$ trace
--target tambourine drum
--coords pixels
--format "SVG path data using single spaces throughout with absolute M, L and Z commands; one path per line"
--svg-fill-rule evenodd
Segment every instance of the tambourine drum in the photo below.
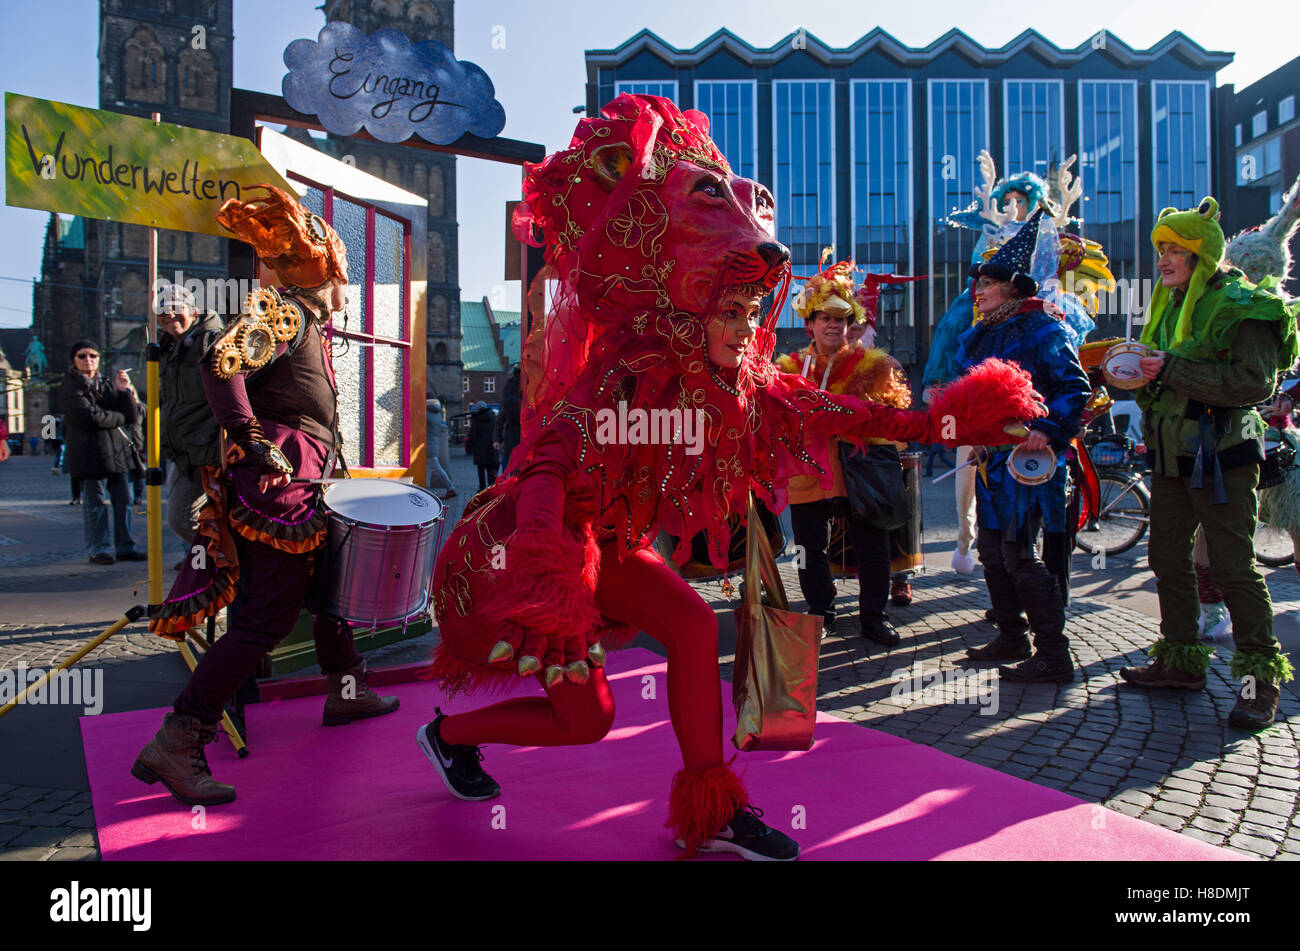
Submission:
M 387 479 L 351 479 L 330 485 L 324 492 L 324 504 L 329 514 L 326 558 L 321 568 L 325 574 L 320 590 L 321 609 L 329 616 L 368 627 L 406 622 L 424 613 L 429 602 L 429 587 L 444 528 L 444 506 L 437 496 L 421 487 Z
M 1007 461 L 1007 468 L 1012 477 L 1019 483 L 1030 486 L 1045 483 L 1051 479 L 1056 467 L 1056 454 L 1049 448 L 1038 450 L 1030 450 L 1018 445 L 1010 454 Z
M 1264 441 L 1265 459 L 1261 465 L 1258 489 L 1262 490 L 1275 487 L 1285 482 L 1290 470 L 1295 466 L 1296 448 L 1284 439 L 1266 437 Z
M 1141 358 L 1150 356 L 1151 352 L 1147 346 L 1133 341 L 1126 341 L 1114 345 L 1107 350 L 1101 362 L 1102 373 L 1108 383 L 1118 388 L 1126 390 L 1135 390 L 1145 386 L 1147 381 L 1143 378 L 1139 363 Z

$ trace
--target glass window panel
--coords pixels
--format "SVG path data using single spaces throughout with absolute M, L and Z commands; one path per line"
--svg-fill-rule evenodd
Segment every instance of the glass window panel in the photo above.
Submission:
M 399 222 L 382 214 L 376 214 L 375 219 L 376 228 L 374 258 L 375 263 L 373 325 L 375 335 L 397 339 L 407 339 L 409 335 L 405 331 L 406 322 L 403 307 L 403 258 L 405 246 L 403 225 Z
M 822 248 L 834 244 L 834 219 L 832 125 L 831 97 L 832 85 L 830 81 L 779 81 L 774 83 L 773 101 L 776 149 L 774 173 L 778 239 L 791 248 L 791 262 L 795 274 L 808 274 L 816 271 Z M 792 327 L 800 324 L 790 304 L 792 294 L 779 321 L 780 326 Z
M 1280 101 L 1278 107 L 1278 126 L 1282 125 L 1292 120 L 1295 116 L 1295 95 L 1290 95 Z
M 1152 82 L 1153 110 L 1154 190 L 1152 207 L 1155 214 L 1164 207 L 1193 208 L 1209 190 L 1208 85 L 1200 82 Z
M 736 173 L 743 177 L 753 178 L 755 174 L 755 160 L 756 140 L 754 134 L 754 83 L 747 81 L 699 82 L 696 87 L 695 108 L 709 117 L 711 136 Z
M 856 82 L 853 97 L 854 258 L 859 261 L 874 261 L 873 270 L 906 273 L 910 266 L 911 239 L 909 226 L 911 209 L 908 201 L 911 177 L 908 149 L 909 135 L 909 84 L 904 81 L 873 81 Z M 910 294 L 896 297 L 894 310 L 900 324 L 911 324 Z M 881 308 L 882 317 L 891 311 Z
M 379 466 L 395 466 L 403 464 L 401 457 L 402 436 L 405 426 L 406 407 L 405 403 L 404 372 L 407 350 L 401 348 L 379 344 L 373 348 L 375 380 L 374 431 L 374 452 L 375 464 Z
M 1279 171 L 1281 167 L 1281 138 L 1275 137 L 1264 144 L 1264 166 L 1263 171 L 1265 175 L 1271 174 Z
M 355 340 L 340 341 L 336 338 L 333 356 L 333 362 L 338 393 L 338 408 L 343 445 L 343 454 L 349 465 L 363 465 L 366 455 L 361 435 L 363 430 L 362 420 L 366 408 L 364 348 Z
M 629 81 L 616 83 L 615 96 L 625 93 L 637 95 L 650 95 L 664 97 L 677 102 L 677 81 L 651 81 L 645 82 Z
M 1252 137 L 1256 137 L 1264 134 L 1267 130 L 1267 110 L 1261 110 L 1252 117 Z
M 305 208 L 314 213 L 323 217 L 324 216 L 323 205 L 323 200 L 324 194 L 321 190 L 313 186 L 308 186 L 306 195 L 301 198 L 301 202 Z
M 1004 173 L 1009 175 L 1028 170 L 1044 177 L 1048 176 L 1051 166 L 1061 160 L 1063 151 L 1061 119 L 1062 111 L 1062 85 L 1053 81 L 1008 80 L 1005 85 L 1006 99 L 1004 111 L 1007 148 Z
M 1110 81 L 1082 81 L 1079 85 L 1080 109 L 1080 154 L 1077 169 L 1084 192 L 1073 213 L 1082 220 L 1082 232 L 1102 243 L 1110 260 L 1110 268 L 1117 278 L 1130 279 L 1136 277 L 1138 254 L 1137 223 L 1137 197 L 1138 192 L 1136 87 L 1134 83 Z
M 940 317 L 965 287 L 971 257 L 977 237 L 971 229 L 950 227 L 943 219 L 971 203 L 975 185 L 981 181 L 977 159 L 980 149 L 988 147 L 986 117 L 986 87 L 982 81 L 956 80 L 935 80 L 929 84 L 929 97 L 931 165 L 930 171 L 932 264 L 931 269 L 932 313 Z
M 345 244 L 347 250 L 348 270 L 350 283 L 348 294 L 350 305 L 348 309 L 349 317 L 348 328 L 356 333 L 365 330 L 360 319 L 365 310 L 366 303 L 365 296 L 369 276 L 365 273 L 366 267 L 366 208 L 336 194 L 333 201 L 333 227 Z

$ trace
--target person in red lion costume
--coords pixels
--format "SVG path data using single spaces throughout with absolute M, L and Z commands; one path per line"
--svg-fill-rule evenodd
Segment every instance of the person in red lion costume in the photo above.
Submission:
M 605 652 L 643 631 L 667 648 L 669 710 L 684 762 L 671 784 L 668 825 L 686 851 L 732 851 L 751 859 L 794 859 L 799 845 L 763 824 L 725 758 L 714 610 L 650 547 L 661 529 L 681 540 L 672 557 L 689 560 L 691 538 L 705 531 L 712 563 L 726 566 L 730 514 L 745 514 L 750 490 L 775 512 L 785 507 L 788 479 L 813 473 L 830 486 L 829 436 L 975 444 L 1006 442 L 1003 425 L 1040 415 L 1028 378 L 1012 365 L 991 363 L 942 392 L 927 416 L 825 392 L 772 366 L 773 326 L 789 282 L 789 251 L 774 239 L 774 200 L 763 185 L 735 176 L 709 136 L 706 116 L 658 97 L 621 95 L 596 117 L 581 119 L 569 147 L 528 168 L 514 226 L 521 239 L 542 247 L 559 285 L 546 319 L 542 360 L 509 474 L 473 499 L 440 553 L 433 580 L 441 638 L 430 673 L 450 694 L 534 674 L 545 696 L 507 700 L 468 713 L 437 716 L 417 732 L 418 743 L 455 796 L 473 801 L 498 796 L 501 789 L 481 767 L 481 743 L 545 746 L 598 742 L 610 730 L 615 708 L 603 667 Z M 608 420 L 617 412 L 673 422 L 674 430 L 627 426 L 623 440 Z M 684 413 L 701 422 L 701 440 L 671 437 L 691 430 Z M 761 299 L 775 290 L 777 297 L 762 320 Z

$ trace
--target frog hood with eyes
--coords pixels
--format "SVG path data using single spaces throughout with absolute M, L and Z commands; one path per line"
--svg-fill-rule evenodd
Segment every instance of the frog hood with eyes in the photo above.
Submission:
M 1175 347 L 1192 337 L 1192 315 L 1207 283 L 1218 270 L 1224 259 L 1226 240 L 1218 221 L 1220 214 L 1217 200 L 1207 196 L 1196 209 L 1182 211 L 1167 207 L 1159 215 L 1151 236 L 1152 244 L 1158 249 L 1161 243 L 1172 243 L 1184 248 L 1196 256 L 1197 262 L 1178 313 L 1173 335 L 1169 338 Z M 1161 324 L 1171 316 L 1165 313 L 1172 291 L 1158 280 L 1148 307 L 1149 319 L 1142 334 L 1142 342 L 1151 345 L 1158 339 L 1157 332 Z

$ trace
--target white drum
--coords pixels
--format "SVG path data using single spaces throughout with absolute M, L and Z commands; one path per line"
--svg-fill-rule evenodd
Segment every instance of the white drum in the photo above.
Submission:
M 1107 382 L 1118 388 L 1126 390 L 1134 390 L 1145 386 L 1147 382 L 1141 373 L 1140 360 L 1152 354 L 1149 347 L 1134 341 L 1126 341 L 1114 345 L 1107 350 L 1101 362 L 1102 373 Z
M 324 504 L 329 514 L 327 549 L 321 569 L 325 574 L 320 590 L 323 612 L 356 625 L 370 627 L 407 622 L 423 614 L 428 606 L 430 581 L 443 532 L 444 505 L 433 493 L 414 485 L 388 480 L 367 478 L 351 479 L 330 485 L 324 492 Z
M 1050 480 L 1056 469 L 1056 454 L 1049 448 L 1038 450 L 1028 450 L 1022 445 L 1016 447 L 1010 454 L 1007 461 L 1007 468 L 1013 478 L 1018 482 L 1025 485 L 1038 485 Z

